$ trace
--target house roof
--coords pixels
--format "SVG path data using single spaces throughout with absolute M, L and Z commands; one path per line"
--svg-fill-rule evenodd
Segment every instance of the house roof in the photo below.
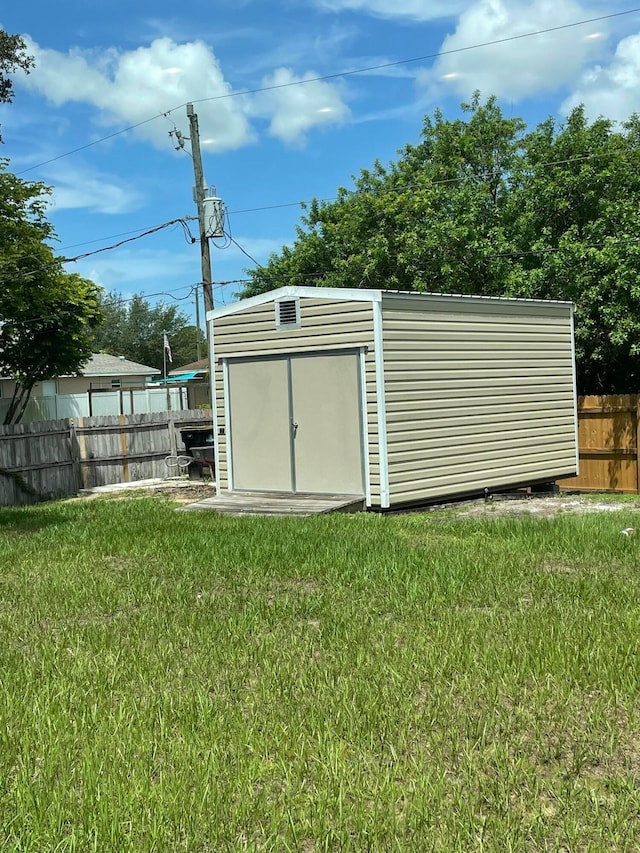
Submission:
M 193 373 L 195 374 L 209 372 L 209 362 L 208 358 L 205 358 L 173 369 L 168 372 L 168 377 L 180 376 L 187 373 Z
M 58 378 L 72 378 L 77 376 L 96 377 L 152 376 L 161 375 L 160 370 L 119 357 L 114 356 L 104 353 L 92 354 L 81 372 L 74 374 L 65 374 Z M 12 378 L 0 375 L 0 380 Z
M 92 355 L 79 374 L 86 377 L 95 376 L 122 376 L 133 375 L 138 376 L 142 375 L 149 376 L 160 375 L 161 371 L 152 367 L 131 361 L 121 356 L 115 356 L 104 353 L 98 353 Z

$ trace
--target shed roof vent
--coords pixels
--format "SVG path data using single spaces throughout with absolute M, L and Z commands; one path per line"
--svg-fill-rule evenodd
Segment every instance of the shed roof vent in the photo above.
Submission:
M 288 299 L 278 301 L 275 306 L 276 310 L 276 328 L 283 329 L 299 328 L 300 324 L 300 308 L 298 299 Z

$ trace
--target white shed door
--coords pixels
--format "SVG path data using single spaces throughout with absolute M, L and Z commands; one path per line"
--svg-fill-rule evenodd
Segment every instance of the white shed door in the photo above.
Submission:
M 288 492 L 292 490 L 292 468 L 289 411 L 289 371 L 288 358 L 277 359 L 236 361 L 229 361 L 229 413 L 230 417 L 233 489 L 249 491 L 283 491 Z
M 295 485 L 296 492 L 311 493 L 363 495 L 363 453 L 359 363 L 359 355 L 354 353 L 292 357 L 291 359 L 292 409 L 295 427 L 294 433 Z
M 338 354 L 297 355 L 261 360 L 229 361 L 229 405 L 233 488 L 239 490 L 362 495 L 364 491 L 363 464 L 363 433 L 359 354 L 351 352 Z

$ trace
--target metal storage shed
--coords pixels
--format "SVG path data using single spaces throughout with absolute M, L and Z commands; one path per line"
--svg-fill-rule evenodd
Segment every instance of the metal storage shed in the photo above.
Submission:
M 236 491 L 363 495 L 368 506 L 386 507 L 551 481 L 574 474 L 578 468 L 577 422 L 572 303 L 562 302 L 372 290 L 301 287 L 286 287 L 208 312 L 211 346 L 211 368 L 216 467 L 219 492 Z

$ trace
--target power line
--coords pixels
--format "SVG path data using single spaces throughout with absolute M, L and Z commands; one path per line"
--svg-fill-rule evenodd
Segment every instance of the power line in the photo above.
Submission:
M 453 178 L 431 181 L 426 184 L 407 184 L 384 188 L 363 190 L 357 189 L 345 191 L 348 193 L 347 200 L 355 196 L 369 195 L 374 196 L 406 192 L 415 189 L 423 189 L 427 186 L 440 186 L 464 182 L 469 179 L 468 175 Z M 196 216 L 186 216 L 161 225 L 135 229 L 60 247 L 65 250 L 134 234 L 144 237 L 177 222 L 183 222 L 198 221 Z M 293 202 L 228 211 L 228 216 L 308 205 L 313 202 L 326 203 L 337 201 L 339 196 L 319 198 L 315 197 L 309 199 Z M 533 164 L 530 168 L 544 168 L 586 161 L 596 158 L 621 155 L 619 151 L 608 151 L 587 154 L 565 159 Z M 122 244 L 115 244 L 85 255 L 59 261 L 64 263 L 74 261 L 90 255 L 116 248 Z M 29 256 L 25 254 L 12 257 L 14 261 Z M 247 255 L 255 264 L 260 265 L 255 259 Z M 192 243 L 195 238 L 190 237 L 188 242 Z M 242 247 L 237 245 L 243 251 Z
M 88 245 L 95 243 L 127 236 L 133 234 L 138 234 L 141 232 L 152 232 L 156 226 L 147 226 L 127 231 L 105 236 L 103 237 L 64 246 L 59 250 L 64 251 L 81 246 Z M 183 221 L 192 221 L 197 219 L 197 217 L 192 216 L 182 217 Z
M 123 245 L 153 234 L 163 229 L 179 223 L 185 228 L 189 244 L 195 241 L 188 229 L 187 222 L 198 220 L 193 216 L 186 216 L 146 229 L 136 229 L 82 243 L 72 244 L 63 248 L 71 248 L 131 234 L 136 236 L 105 247 L 70 258 L 58 258 L 50 263 L 27 272 L 22 272 L 8 279 L 0 279 L 0 284 L 21 277 L 25 277 L 60 263 L 72 263 L 100 253 L 118 248 Z M 443 179 L 420 184 L 405 184 L 392 187 L 364 190 L 347 190 L 346 202 L 355 196 L 380 196 L 388 194 L 401 193 L 432 186 L 440 186 L 459 183 L 469 180 L 469 175 Z M 307 205 L 314 201 L 321 203 L 337 202 L 339 196 L 315 198 L 295 202 L 230 211 L 228 215 L 234 215 Z M 570 158 L 534 164 L 529 168 L 545 168 L 587 161 L 596 158 L 620 155 L 618 151 L 608 151 L 581 155 Z M 263 266 L 241 246 L 228 232 L 226 237 L 232 242 L 257 266 Z M 25 254 L 16 256 L 11 260 L 16 261 L 29 256 Z M 237 282 L 241 283 L 247 281 L 243 279 Z
M 347 195 L 344 200 L 348 200 L 355 196 L 364 196 L 368 195 L 375 196 L 388 194 L 401 193 L 416 189 L 423 189 L 433 186 L 440 186 L 464 182 L 469 180 L 468 174 L 458 177 L 425 182 L 418 184 L 405 184 L 385 188 L 361 190 L 360 189 L 346 190 Z M 231 215 L 237 215 L 307 205 L 313 202 L 328 203 L 341 200 L 339 196 L 315 198 L 294 202 L 243 209 L 228 212 Z M 619 156 L 620 151 L 608 151 L 582 155 L 565 159 L 527 165 L 527 171 L 581 162 L 602 157 Z
M 137 294 L 132 297 L 116 299 L 109 304 L 116 306 L 124 305 L 134 301 L 138 298 L 150 299 L 162 296 L 168 297 L 177 302 L 189 300 L 197 288 L 202 286 L 203 282 L 198 282 L 190 285 L 185 285 L 170 291 L 161 291 L 149 294 L 143 293 Z M 515 258 L 527 256 L 557 254 L 568 247 L 562 246 L 532 250 L 528 250 L 500 253 L 484 256 L 485 261 Z M 622 239 L 609 239 L 593 244 L 577 244 L 581 250 L 595 249 L 640 243 L 640 237 Z M 307 273 L 300 273 L 272 274 L 272 278 L 284 282 L 303 279 L 305 282 L 311 279 L 320 279 L 335 271 L 330 270 L 325 272 Z M 252 278 L 211 281 L 214 288 L 220 289 L 233 284 L 247 284 L 253 282 Z M 26 326 L 47 320 L 49 316 L 42 316 L 23 320 L 5 320 L 4 322 L 13 326 Z M 185 296 L 178 297 L 173 294 L 185 290 L 189 290 Z M 257 264 L 255 260 L 234 240 L 232 241 Z M 418 274 L 428 274 L 431 270 L 413 270 Z
M 230 233 L 226 233 L 228 238 L 238 249 L 258 267 L 264 266 L 258 262 L 248 251 L 244 249 L 236 239 L 232 237 Z
M 182 286 L 171 291 L 161 291 L 149 294 L 142 293 L 126 298 L 120 298 L 111 302 L 110 305 L 115 306 L 120 306 L 134 301 L 139 298 L 149 299 L 161 296 L 169 297 L 177 302 L 185 301 L 191 298 L 192 294 L 201 283 L 202 282 Z M 5 324 L 11 326 L 27 326 L 50 319 L 50 316 L 41 316 L 21 320 L 5 319 L 0 318 L 0 325 Z M 178 297 L 173 294 L 186 289 L 189 291 L 185 296 Z
M 574 22 L 466 46 L 359 68 L 346 70 L 290 82 L 237 91 L 209 97 L 190 100 L 193 104 L 224 100 L 244 96 L 257 94 L 372 72 L 484 48 L 578 27 L 640 12 L 640 7 Z M 16 174 L 21 175 L 97 145 L 163 117 L 167 117 L 173 112 L 186 106 L 187 101 L 179 105 L 116 131 L 78 147 L 24 169 Z
M 73 263 L 103 252 L 113 250 L 122 246 L 158 232 L 166 228 L 179 224 L 189 232 L 184 217 L 172 220 L 147 230 L 134 236 L 120 241 L 114 244 L 68 258 L 54 258 L 50 263 L 44 264 L 30 271 L 20 271 L 6 279 L 0 279 L 0 284 L 33 275 L 40 271 L 62 264 Z M 29 255 L 23 255 L 15 258 L 11 258 L 12 261 L 17 260 L 21 260 Z M 189 220 L 194 217 L 188 217 Z
M 528 256 L 541 256 L 555 254 L 566 250 L 568 246 L 558 246 L 536 249 L 498 253 L 484 256 L 483 260 L 487 261 L 518 258 Z M 277 273 L 270 271 L 266 267 L 259 265 L 267 274 L 267 278 L 285 283 L 289 281 L 301 281 L 305 282 L 311 279 L 321 279 L 340 271 L 331 269 L 322 272 L 310 273 Z M 599 249 L 640 243 L 640 237 L 632 237 L 623 239 L 606 239 L 596 243 L 584 244 L 577 242 L 575 246 L 581 250 Z M 253 277 L 226 282 L 220 282 L 220 284 L 245 284 L 253 282 Z M 423 269 L 411 271 L 415 274 L 428 274 L 432 271 Z

